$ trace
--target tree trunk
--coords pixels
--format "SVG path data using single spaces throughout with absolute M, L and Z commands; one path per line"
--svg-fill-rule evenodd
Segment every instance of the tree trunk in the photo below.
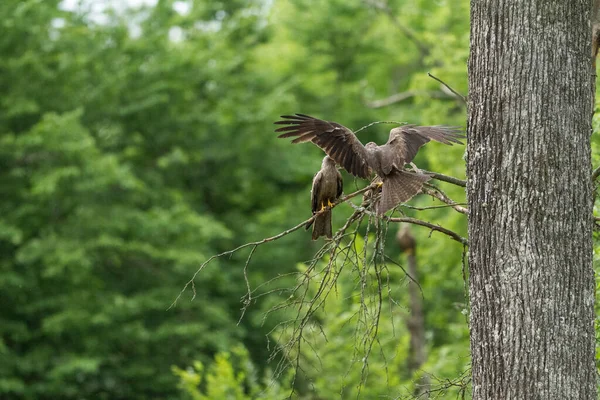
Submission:
M 592 265 L 592 197 L 590 149 L 592 90 L 591 30 L 590 23 L 592 0 L 503 1 L 499 0 L 471 0 L 471 49 L 469 64 L 469 107 L 467 164 L 469 213 L 469 249 L 473 399 L 596 399 L 594 313 L 594 275 Z

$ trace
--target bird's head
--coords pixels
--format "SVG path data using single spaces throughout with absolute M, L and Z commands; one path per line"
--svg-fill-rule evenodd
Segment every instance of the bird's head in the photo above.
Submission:
M 401 127 L 395 127 L 390 130 L 390 135 L 396 135 L 401 133 L 403 128 Z
M 322 164 L 322 168 L 333 166 L 335 167 L 335 162 L 331 157 L 327 156 L 326 155 L 323 159 Z
M 388 137 L 392 138 L 397 136 L 406 134 L 406 133 L 414 131 L 415 130 L 411 129 L 415 127 L 415 125 L 404 125 L 402 126 L 396 127 L 391 129 L 390 132 L 390 136 Z

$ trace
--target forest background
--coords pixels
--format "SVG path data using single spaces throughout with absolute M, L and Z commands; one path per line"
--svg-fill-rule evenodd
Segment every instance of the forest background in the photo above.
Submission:
M 465 126 L 466 109 L 462 101 L 426 73 L 440 77 L 460 93 L 467 94 L 467 61 L 469 45 L 469 2 L 465 0 L 260 0 L 111 2 L 107 1 L 7 0 L 0 2 L 0 289 L 0 397 L 20 399 L 223 399 L 279 399 L 291 393 L 294 367 L 278 374 L 282 353 L 269 360 L 291 335 L 282 323 L 296 317 L 290 307 L 268 312 L 291 295 L 276 288 L 292 288 L 321 244 L 302 229 L 257 248 L 246 270 L 255 297 L 240 320 L 247 285 L 243 272 L 249 249 L 210 263 L 194 280 L 196 297 L 187 289 L 174 307 L 168 308 L 202 263 L 212 255 L 283 231 L 310 217 L 309 190 L 323 155 L 318 148 L 277 139 L 272 122 L 282 114 L 306 113 L 356 129 L 378 120 Z M 388 305 L 381 312 L 378 335 L 365 367 L 364 335 L 368 321 L 355 318 L 362 305 L 356 271 L 346 267 L 339 275 L 337 287 L 320 309 L 308 345 L 287 356 L 300 360 L 294 385 L 297 397 L 309 399 L 350 398 L 408 398 L 417 391 L 416 384 L 426 375 L 441 399 L 468 392 L 469 342 L 462 245 L 427 228 L 413 227 L 425 324 L 426 362 L 415 369 L 409 362 L 410 345 L 408 279 L 400 266 L 407 263 L 394 241 L 397 226 L 391 224 L 385 250 L 393 261 L 386 270 Z M 419 167 L 464 179 L 464 147 L 431 143 L 414 160 Z M 445 208 L 419 210 L 400 206 L 400 212 L 436 222 L 466 237 L 466 217 Z M 376 125 L 358 134 L 363 142 L 385 142 L 391 125 Z M 334 231 L 354 210 L 344 203 L 334 210 Z M 464 189 L 439 183 L 454 200 L 464 203 Z M 419 195 L 408 204 L 423 207 L 441 204 L 429 196 Z M 366 185 L 345 174 L 346 194 Z M 598 134 L 593 135 L 593 165 L 600 165 Z

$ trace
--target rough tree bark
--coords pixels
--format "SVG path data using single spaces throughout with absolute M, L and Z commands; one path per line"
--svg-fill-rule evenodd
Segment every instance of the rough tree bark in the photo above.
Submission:
M 592 87 L 590 14 L 592 9 L 592 0 L 539 0 L 529 1 L 471 0 L 471 49 L 469 64 L 468 174 L 470 295 L 471 299 L 471 338 L 473 399 L 596 399 L 594 352 L 594 278 L 592 266 L 592 196 L 590 150 Z

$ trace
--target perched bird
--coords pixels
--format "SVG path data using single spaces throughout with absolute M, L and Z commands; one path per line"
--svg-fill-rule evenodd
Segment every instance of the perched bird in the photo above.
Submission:
M 413 197 L 419 192 L 424 182 L 430 179 L 430 175 L 422 173 L 412 162 L 419 148 L 431 140 L 450 145 L 454 143 L 462 144 L 458 139 L 462 138 L 459 128 L 446 126 L 422 126 L 408 125 L 392 128 L 386 145 L 378 145 L 372 142 L 364 146 L 351 130 L 337 123 L 321 120 L 304 114 L 283 115 L 283 119 L 274 123 L 285 126 L 275 130 L 282 133 L 277 137 L 282 138 L 294 137 L 293 143 L 312 142 L 321 148 L 338 164 L 342 166 L 352 175 L 362 178 L 368 178 L 374 170 L 383 182 L 381 198 L 377 205 L 377 211 L 380 215 Z M 415 172 L 404 171 L 404 164 L 412 164 Z
M 342 177 L 336 166 L 335 161 L 328 156 L 324 156 L 321 168 L 314 176 L 311 192 L 311 197 L 312 211 L 313 215 L 332 206 L 335 201 L 341 196 L 343 189 L 343 182 Z M 313 224 L 312 240 L 316 240 L 321 236 L 332 237 L 331 210 L 326 210 L 305 226 L 307 230 Z

